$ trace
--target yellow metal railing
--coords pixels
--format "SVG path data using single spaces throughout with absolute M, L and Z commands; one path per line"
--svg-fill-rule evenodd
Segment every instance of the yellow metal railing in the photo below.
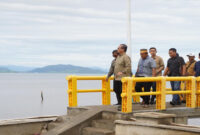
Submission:
M 197 78 L 193 77 L 138 77 L 140 78 L 134 77 L 126 77 L 122 79 L 122 82 L 123 86 L 121 95 L 122 97 L 122 112 L 123 112 L 127 113 L 132 112 L 132 98 L 134 102 L 140 102 L 140 96 L 155 95 L 156 95 L 156 109 L 162 110 L 166 109 L 166 95 L 175 94 L 185 94 L 186 96 L 186 106 L 191 108 L 200 107 L 200 77 Z M 114 91 L 110 88 L 110 80 L 114 80 L 112 76 L 107 82 L 106 80 L 106 76 L 69 76 L 67 77 L 68 83 L 68 94 L 69 106 L 72 107 L 77 107 L 78 103 L 77 102 L 77 94 L 80 93 L 85 93 L 98 92 L 102 93 L 102 104 L 105 105 L 110 105 L 111 103 L 111 95 L 110 93 Z M 98 80 L 102 81 L 102 88 L 100 89 L 77 89 L 77 81 L 79 81 L 80 80 Z M 156 92 L 136 92 L 135 90 L 135 86 L 137 82 L 156 82 Z M 179 91 L 172 91 L 171 89 L 167 88 L 166 87 L 166 82 L 168 81 L 180 81 L 184 82 L 185 86 L 183 86 L 185 90 Z
M 186 106 L 191 108 L 195 108 L 196 107 L 195 103 L 196 93 L 196 78 L 194 77 L 145 77 L 135 78 L 127 77 L 122 79 L 123 86 L 122 95 L 121 93 L 122 99 L 122 112 L 123 112 L 127 113 L 132 112 L 132 108 L 131 95 L 134 96 L 139 96 L 156 95 L 156 109 L 162 110 L 166 109 L 166 95 L 173 94 L 186 94 Z M 156 92 L 133 92 L 132 94 L 132 87 L 135 87 L 135 84 L 138 82 L 156 82 Z M 186 83 L 186 90 L 182 91 L 172 91 L 166 90 L 166 82 L 168 81 L 185 81 Z M 198 105 L 199 101 L 200 98 L 197 98 L 197 103 Z M 200 87 L 199 87 L 198 91 L 200 95 Z M 200 86 L 200 79 L 199 80 L 198 86 Z
M 123 85 L 122 92 L 121 97 L 122 95 L 122 112 L 127 112 L 125 113 L 132 112 L 132 101 L 131 103 L 132 96 L 143 96 L 152 95 L 156 95 L 156 108 L 159 109 L 165 109 L 165 102 L 166 82 L 164 77 L 142 77 L 138 78 L 136 77 L 134 78 L 128 77 L 124 78 L 122 80 Z M 132 89 L 135 88 L 136 82 L 155 82 L 157 83 L 156 88 L 157 91 L 155 92 L 132 92 Z
M 113 80 L 113 77 L 111 77 L 107 82 L 106 80 L 106 76 L 69 76 L 66 78 L 68 81 L 68 95 L 69 99 L 68 97 L 69 105 L 71 107 L 76 107 L 78 103 L 77 100 L 77 93 L 85 93 L 98 92 L 102 92 L 102 104 L 105 105 L 110 105 L 111 103 L 110 92 L 114 91 L 110 88 L 110 80 Z M 92 89 L 78 90 L 77 87 L 77 81 L 79 80 L 101 80 L 102 82 L 102 89 Z
M 68 89 L 67 94 L 68 92 L 68 97 L 69 107 L 76 107 L 78 105 L 77 96 L 78 93 L 90 93 L 101 92 L 102 94 L 102 104 L 105 105 L 110 105 L 111 103 L 111 97 L 110 93 L 113 92 L 113 89 L 110 88 L 110 81 L 114 79 L 113 75 L 107 82 L 106 79 L 107 76 L 69 76 L 66 78 L 68 81 Z M 77 89 L 77 81 L 79 81 L 80 80 L 89 80 L 87 81 L 94 80 L 98 80 L 102 81 L 102 89 L 80 89 L 82 90 Z M 134 102 L 140 102 L 140 97 L 138 96 L 134 96 L 133 99 Z

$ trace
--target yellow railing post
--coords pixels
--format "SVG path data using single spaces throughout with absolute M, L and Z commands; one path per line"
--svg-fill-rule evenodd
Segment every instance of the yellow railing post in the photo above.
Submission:
M 156 96 L 156 109 L 161 110 L 165 110 L 166 108 L 166 81 L 164 77 L 160 77 L 160 81 L 155 82 L 157 83 L 156 86 L 156 92 L 160 92 L 160 94 Z
M 69 107 L 77 107 L 77 81 L 76 76 L 70 76 L 67 78 L 68 82 L 68 95 Z
M 186 89 L 185 90 L 186 86 L 186 82 L 188 81 L 181 81 L 181 86 L 180 84 L 181 91 L 185 91 Z M 182 101 L 186 99 L 186 94 L 179 94 L 180 100 Z
M 123 78 L 122 81 L 122 95 L 121 93 L 122 99 L 122 112 L 127 113 L 133 112 L 132 111 L 132 93 L 133 79 L 130 77 L 125 77 L 127 78 Z
M 196 87 L 196 106 L 199 107 L 200 107 L 200 78 L 199 76 L 196 80 L 196 84 L 197 82 Z
M 196 90 L 196 79 L 193 77 L 189 77 L 192 79 L 189 81 L 187 81 L 186 85 L 186 89 L 190 91 L 190 93 L 186 94 L 186 107 L 195 108 L 196 106 L 195 102 Z
M 192 77 L 192 82 L 191 86 L 192 84 L 191 95 L 191 102 L 192 100 L 191 104 L 191 108 L 195 108 L 196 106 L 196 77 Z
M 140 102 L 140 96 L 133 96 L 133 102 L 138 103 Z M 136 82 L 133 82 L 132 86 L 133 85 L 132 93 L 133 91 L 133 93 L 136 92 L 135 89 Z M 135 77 L 134 75 L 133 78 Z
M 106 80 L 106 76 L 105 75 L 102 81 L 102 90 L 103 88 L 102 97 L 102 104 L 105 105 L 110 105 L 111 103 L 111 96 L 110 91 L 111 93 L 110 86 L 110 78 L 107 82 Z

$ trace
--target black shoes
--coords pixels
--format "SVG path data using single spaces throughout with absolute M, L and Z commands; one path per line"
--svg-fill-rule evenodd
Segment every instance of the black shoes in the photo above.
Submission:
M 172 101 L 169 103 L 173 106 L 177 105 L 181 105 L 181 102 L 178 102 L 176 103 Z
M 115 104 L 113 105 L 122 105 L 119 103 Z
M 186 103 L 186 100 L 183 100 L 180 102 L 185 103 Z
M 153 100 L 151 100 L 150 103 L 152 105 L 157 103 Z
M 174 106 L 176 104 L 174 102 L 170 101 L 170 104 Z

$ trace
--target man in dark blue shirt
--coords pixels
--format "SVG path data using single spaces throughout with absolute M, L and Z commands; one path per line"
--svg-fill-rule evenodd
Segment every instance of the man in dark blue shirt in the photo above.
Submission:
M 200 76 L 200 61 L 196 62 L 194 69 L 195 73 L 196 78 L 197 77 Z M 200 52 L 199 54 L 199 60 L 200 58 Z

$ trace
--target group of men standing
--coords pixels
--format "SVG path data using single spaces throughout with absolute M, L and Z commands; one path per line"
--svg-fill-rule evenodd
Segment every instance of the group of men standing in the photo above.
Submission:
M 185 63 L 184 59 L 178 54 L 175 48 L 173 48 L 169 49 L 169 54 L 170 58 L 168 59 L 166 69 L 162 57 L 158 56 L 157 55 L 157 50 L 155 47 L 151 47 L 149 50 L 145 49 L 141 49 L 140 51 L 140 55 L 141 57 L 138 64 L 136 74 L 135 72 L 135 77 L 153 77 L 162 76 L 162 71 L 164 70 L 163 76 L 200 76 L 200 61 L 196 62 L 195 59 L 195 55 L 193 54 L 188 54 L 189 62 Z M 128 47 L 124 44 L 120 44 L 117 50 L 114 50 L 112 54 L 113 54 L 114 59 L 112 62 L 109 72 L 107 76 L 107 80 L 114 74 L 113 88 L 116 94 L 117 99 L 118 103 L 115 105 L 121 105 L 121 101 L 122 85 L 121 79 L 124 77 L 131 77 L 132 75 L 131 59 L 126 53 Z M 142 92 L 142 89 L 144 89 L 144 92 L 148 92 L 152 89 L 154 91 L 156 91 L 156 82 L 137 82 L 135 86 L 135 87 L 136 92 Z M 145 108 L 149 106 L 149 104 L 155 104 L 155 100 L 156 96 L 141 96 L 142 100 L 143 98 L 142 104 Z M 179 95 L 173 95 L 172 101 L 169 103 L 172 105 L 180 105 L 184 100 L 184 98 L 182 102 Z M 181 81 L 173 81 L 171 82 L 170 83 L 173 91 L 181 90 L 180 89 Z M 148 56 L 150 52 L 151 56 Z M 199 57 L 200 59 L 200 55 L 199 53 Z

